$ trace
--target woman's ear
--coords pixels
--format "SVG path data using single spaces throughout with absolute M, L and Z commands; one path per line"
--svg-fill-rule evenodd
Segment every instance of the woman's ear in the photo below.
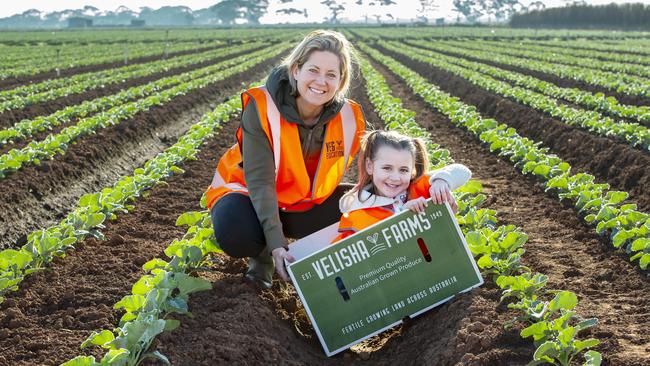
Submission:
M 373 163 L 371 159 L 370 158 L 366 158 L 365 162 L 365 166 L 366 172 L 369 176 L 372 176 L 373 174 Z
M 291 73 L 294 79 L 296 79 L 298 74 L 299 69 L 297 65 L 295 63 L 291 68 Z

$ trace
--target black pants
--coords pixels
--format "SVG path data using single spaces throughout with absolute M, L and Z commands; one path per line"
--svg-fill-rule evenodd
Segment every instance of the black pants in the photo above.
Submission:
M 263 230 L 251 201 L 247 195 L 236 193 L 230 193 L 218 200 L 212 208 L 211 217 L 216 238 L 222 250 L 230 256 L 240 258 L 258 256 L 265 247 L 266 243 Z M 290 238 L 299 239 L 321 229 L 339 221 L 341 216 L 339 208 L 339 201 L 342 195 L 354 186 L 350 184 L 340 184 L 329 198 L 320 205 L 316 205 L 308 211 L 291 213 L 280 211 L 280 218 L 285 236 Z

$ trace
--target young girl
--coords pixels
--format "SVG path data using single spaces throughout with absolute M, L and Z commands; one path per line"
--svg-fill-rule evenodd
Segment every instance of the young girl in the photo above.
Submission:
M 361 143 L 361 149 L 358 159 L 359 181 L 352 190 L 346 193 L 339 202 L 340 209 L 343 214 L 339 224 L 339 234 L 334 241 L 338 241 L 407 208 L 415 212 L 422 212 L 427 205 L 426 199 L 431 198 L 433 203 L 449 202 L 455 213 L 457 207 L 451 191 L 465 184 L 471 177 L 470 169 L 461 164 L 453 164 L 431 172 L 426 172 L 429 162 L 424 143 L 421 139 L 408 137 L 394 132 L 377 130 L 368 133 Z

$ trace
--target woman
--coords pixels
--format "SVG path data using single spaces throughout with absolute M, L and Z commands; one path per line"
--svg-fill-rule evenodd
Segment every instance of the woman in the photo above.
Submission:
M 338 221 L 340 217 L 337 201 L 353 186 L 340 184 L 343 175 L 359 149 L 360 138 L 365 130 L 365 122 L 360 105 L 345 99 L 351 76 L 351 47 L 343 35 L 337 32 L 320 30 L 308 34 L 282 64 L 271 72 L 264 87 L 250 89 L 242 94 L 243 113 L 241 126 L 237 132 L 237 143 L 221 158 L 211 185 L 206 193 L 216 237 L 223 251 L 234 257 L 251 257 L 246 277 L 265 288 L 271 288 L 274 267 L 283 280 L 288 280 L 283 260 L 294 261 L 287 251 L 287 237 L 300 238 Z

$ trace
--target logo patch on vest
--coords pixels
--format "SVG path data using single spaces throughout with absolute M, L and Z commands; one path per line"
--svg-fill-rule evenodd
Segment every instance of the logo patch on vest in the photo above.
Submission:
M 344 149 L 343 142 L 342 140 L 338 140 L 334 142 L 329 142 L 325 143 L 326 149 L 326 159 L 330 159 L 342 157 L 344 156 Z

